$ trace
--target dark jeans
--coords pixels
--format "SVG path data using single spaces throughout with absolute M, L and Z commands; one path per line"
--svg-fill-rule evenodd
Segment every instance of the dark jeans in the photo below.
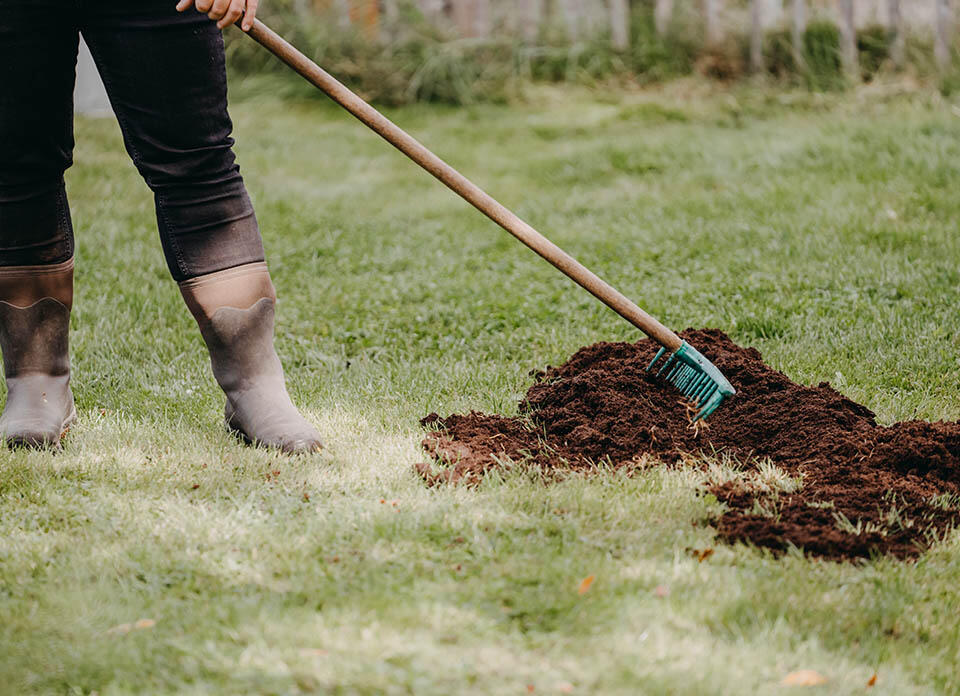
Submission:
M 122 130 L 127 150 L 155 197 L 158 226 L 167 263 L 177 281 L 265 259 L 262 244 L 253 210 L 232 151 L 232 123 L 228 115 L 223 39 L 214 23 L 194 10 L 178 14 L 173 0 L 0 0 L 0 266 L 53 264 L 67 260 L 73 253 L 73 233 L 62 174 L 72 164 L 73 134 L 73 92 L 79 32 L 83 34 L 100 71 Z

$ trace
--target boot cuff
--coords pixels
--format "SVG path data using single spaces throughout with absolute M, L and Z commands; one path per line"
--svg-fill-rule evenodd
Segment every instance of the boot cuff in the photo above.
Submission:
M 74 259 L 72 257 L 65 262 L 49 265 L 19 266 L 10 266 L 0 267 L 0 301 L 21 308 L 29 307 L 46 298 L 55 299 L 69 309 L 72 308 Z
M 192 314 L 199 323 L 209 321 L 217 310 L 224 307 L 246 310 L 264 298 L 277 299 L 266 262 L 256 262 L 193 278 L 179 283 L 181 293 Z

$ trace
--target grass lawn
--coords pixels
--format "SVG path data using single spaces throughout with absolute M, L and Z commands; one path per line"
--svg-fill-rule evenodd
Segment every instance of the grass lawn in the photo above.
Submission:
M 684 470 L 572 479 L 546 488 L 521 472 L 471 488 L 427 489 L 415 475 L 423 414 L 470 410 L 513 413 L 533 369 L 560 362 L 580 346 L 600 340 L 635 340 L 639 334 L 358 124 L 320 101 L 280 105 L 246 98 L 234 105 L 241 163 L 256 203 L 278 292 L 279 345 L 295 400 L 326 435 L 327 450 L 317 457 L 292 459 L 239 446 L 221 429 L 222 402 L 196 329 L 164 267 L 148 192 L 129 163 L 113 121 L 78 121 L 77 165 L 67 175 L 79 244 L 72 354 L 80 419 L 61 453 L 0 453 L 0 693 L 417 693 L 771 694 L 791 691 L 780 680 L 795 669 L 815 669 L 829 679 L 822 694 L 960 693 L 960 533 L 910 565 L 881 558 L 861 565 L 808 561 L 797 552 L 780 559 L 745 546 L 721 546 L 701 563 L 684 549 L 715 546 L 707 520 L 717 505 L 697 494 L 700 473 Z M 883 420 L 960 418 L 960 166 L 960 118 L 933 95 L 874 90 L 838 97 L 744 91 L 721 95 L 692 83 L 653 93 L 613 95 L 544 91 L 519 107 L 407 108 L 391 115 L 562 246 L 673 327 L 720 327 L 802 383 L 828 380 Z

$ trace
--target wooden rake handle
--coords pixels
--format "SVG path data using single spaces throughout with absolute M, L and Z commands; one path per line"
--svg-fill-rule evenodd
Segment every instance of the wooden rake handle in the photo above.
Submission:
M 485 192 L 380 113 L 258 19 L 247 34 L 391 144 L 507 231 L 625 319 L 666 348 L 676 351 L 683 341 L 673 332 Z

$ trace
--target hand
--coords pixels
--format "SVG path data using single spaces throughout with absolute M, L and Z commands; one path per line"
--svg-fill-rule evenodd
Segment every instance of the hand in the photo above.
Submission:
M 243 15 L 241 27 L 244 31 L 249 31 L 254 23 L 259 0 L 180 0 L 176 6 L 177 11 L 182 12 L 192 7 L 198 11 L 207 14 L 210 19 L 217 21 L 217 27 L 221 30 L 234 23 Z

